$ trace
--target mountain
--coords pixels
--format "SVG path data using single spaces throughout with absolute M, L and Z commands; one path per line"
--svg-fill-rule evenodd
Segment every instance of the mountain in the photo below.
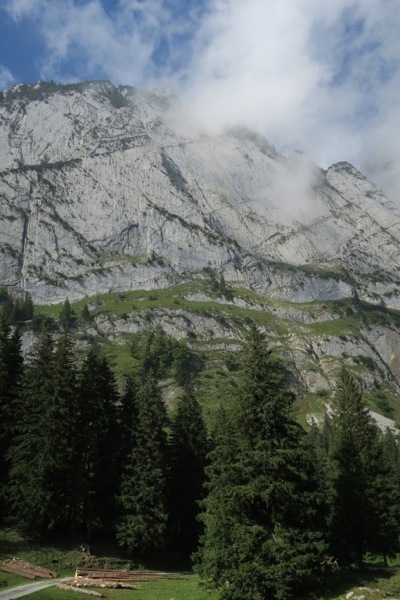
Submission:
M 151 321 L 178 337 L 186 337 L 190 330 L 203 345 L 221 339 L 222 349 L 242 338 L 248 316 L 257 318 L 293 364 L 304 388 L 316 392 L 331 388 L 337 363 L 344 360 L 362 373 L 366 388 L 387 386 L 392 405 L 398 396 L 400 335 L 400 211 L 381 191 L 350 164 L 343 162 L 322 170 L 298 152 L 282 157 L 262 136 L 240 127 L 212 136 L 189 124 L 177 99 L 163 90 L 143 91 L 98 80 L 86 83 L 62 85 L 41 82 L 29 86 L 20 84 L 0 94 L 0 284 L 15 292 L 29 292 L 37 305 L 57 305 L 65 300 L 87 302 L 104 294 L 132 294 L 148 301 L 150 291 L 158 294 Z M 101 313 L 96 316 L 100 329 L 115 338 L 138 331 L 149 323 L 148 313 L 137 306 L 131 310 Z M 211 310 L 210 316 L 198 314 L 200 303 Z

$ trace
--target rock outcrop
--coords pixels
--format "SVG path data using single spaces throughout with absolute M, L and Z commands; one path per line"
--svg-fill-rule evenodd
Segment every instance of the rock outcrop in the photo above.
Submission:
M 400 212 L 379 190 L 348 163 L 338 163 L 324 172 L 298 153 L 282 158 L 262 137 L 239 128 L 214 138 L 194 130 L 177 117 L 177 100 L 160 91 L 143 92 L 127 87 L 116 88 L 108 82 L 92 82 L 84 84 L 57 86 L 53 84 L 20 85 L 5 91 L 0 99 L 0 283 L 30 292 L 37 303 L 58 303 L 67 296 L 72 300 L 102 292 L 161 288 L 211 268 L 228 279 L 274 298 L 302 302 L 318 299 L 338 299 L 357 294 L 371 302 L 384 302 L 390 307 L 400 307 L 398 285 L 400 274 Z

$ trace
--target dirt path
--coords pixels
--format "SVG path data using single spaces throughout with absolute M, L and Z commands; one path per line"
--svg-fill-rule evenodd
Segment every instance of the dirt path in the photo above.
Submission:
M 0 592 L 0 600 L 11 600 L 19 598 L 33 593 L 54 585 L 61 581 L 61 579 L 52 579 L 43 581 L 35 582 L 8 589 Z

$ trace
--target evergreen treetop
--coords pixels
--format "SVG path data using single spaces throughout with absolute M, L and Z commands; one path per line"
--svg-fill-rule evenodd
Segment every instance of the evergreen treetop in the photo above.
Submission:
M 303 444 L 303 431 L 290 415 L 294 396 L 287 388 L 287 382 L 281 365 L 268 348 L 265 337 L 257 328 L 252 327 L 243 361 L 243 380 L 233 414 L 225 420 L 230 432 L 217 434 L 217 447 L 210 455 L 208 494 L 205 500 L 203 517 L 205 532 L 197 559 L 197 568 L 201 576 L 220 589 L 222 598 L 232 600 L 245 597 L 260 600 L 266 598 L 291 598 L 312 576 L 320 567 L 320 560 L 325 548 L 321 532 L 316 529 L 316 516 L 318 509 L 316 480 L 312 475 L 312 469 Z

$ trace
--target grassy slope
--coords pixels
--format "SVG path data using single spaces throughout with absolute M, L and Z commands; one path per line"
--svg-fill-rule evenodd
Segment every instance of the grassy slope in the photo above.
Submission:
M 381 600 L 386 597 L 400 597 L 400 574 L 398 567 L 400 561 L 398 560 L 386 571 L 376 569 L 379 565 L 371 563 L 370 569 L 363 573 L 348 571 L 335 571 L 322 583 L 319 590 L 305 596 L 303 600 L 343 600 L 351 590 L 355 596 L 364 595 L 366 600 Z M 14 555 L 55 570 L 62 576 L 71 576 L 77 566 L 82 564 L 83 559 L 76 540 L 61 540 L 53 544 L 41 545 L 26 541 L 14 531 L 3 529 L 0 533 L 0 562 Z M 110 600 L 126 600 L 133 598 L 140 600 L 218 600 L 220 594 L 208 592 L 200 586 L 199 579 L 193 575 L 178 575 L 176 579 L 141 583 L 138 590 L 104 590 L 104 597 Z M 129 567 L 130 563 L 126 556 L 118 547 L 107 541 L 97 541 L 92 548 L 103 566 L 119 568 Z M 71 593 L 50 588 L 31 595 L 35 600 L 62 600 L 75 597 Z M 27 579 L 0 573 L 0 590 L 29 583 Z M 165 562 L 151 565 L 155 568 L 166 568 Z M 145 561 L 137 560 L 136 564 L 141 567 L 148 567 Z
M 376 324 L 385 324 L 400 329 L 400 312 L 359 302 L 354 313 L 354 301 L 350 299 L 299 304 L 271 300 L 244 288 L 228 287 L 228 291 L 234 298 L 246 303 L 245 307 L 235 305 L 226 301 L 221 293 L 213 290 L 209 280 L 196 279 L 186 283 L 155 291 L 142 290 L 100 295 L 72 303 L 73 312 L 79 317 L 84 305 L 88 305 L 92 316 L 104 316 L 129 320 L 133 324 L 143 324 L 146 317 L 150 320 L 156 313 L 172 320 L 174 315 L 195 315 L 211 319 L 225 330 L 232 339 L 216 337 L 213 330 L 206 331 L 206 339 L 186 338 L 204 364 L 197 378 L 205 411 L 210 416 L 215 406 L 233 395 L 238 374 L 229 372 L 225 361 L 242 339 L 247 328 L 252 321 L 265 329 L 272 342 L 280 347 L 283 353 L 290 357 L 288 334 L 293 333 L 317 343 L 326 337 L 337 337 L 343 339 L 361 338 L 361 329 Z M 118 376 L 130 370 L 135 365 L 130 353 L 130 347 L 134 334 L 121 334 L 117 343 L 112 342 L 92 327 L 88 328 L 84 326 L 77 337 L 97 340 L 102 346 Z M 374 410 L 400 422 L 400 404 L 392 384 L 386 384 L 378 390 L 371 390 L 367 398 L 369 404 Z M 300 394 L 296 407 L 300 421 L 305 423 L 305 413 L 324 411 L 322 392 L 329 398 L 330 390 L 320 390 L 321 394 Z M 61 305 L 35 307 L 35 315 L 48 315 L 57 320 L 61 310 Z M 339 366 L 347 358 L 325 355 L 323 362 L 331 369 Z M 280 316 L 285 309 L 305 316 L 311 322 L 305 322 L 289 317 L 285 319 Z M 361 363 L 352 366 L 354 372 L 361 373 L 370 369 L 370 365 Z M 314 370 L 319 366 L 310 361 L 309 369 Z M 204 294 L 203 301 L 199 297 L 192 294 Z
M 209 593 L 200 587 L 198 578 L 194 576 L 183 576 L 175 580 L 164 580 L 156 582 L 141 583 L 139 589 L 133 592 L 130 590 L 102 590 L 101 592 L 106 599 L 115 600 L 132 600 L 132 598 L 142 600 L 218 600 L 219 596 L 217 593 Z M 64 591 L 51 588 L 36 593 L 31 596 L 33 600 L 66 600 L 78 596 Z
M 96 553 L 96 558 L 85 559 L 83 554 L 79 550 L 79 541 L 75 539 L 63 539 L 53 543 L 41 544 L 25 540 L 12 529 L 1 529 L 0 534 L 0 563 L 14 555 L 57 572 L 58 576 L 64 577 L 72 576 L 78 566 L 83 566 L 86 559 L 86 566 L 98 566 L 108 568 L 131 568 L 135 566 L 142 568 L 153 568 L 169 570 L 171 563 L 171 557 L 160 557 L 158 564 L 152 563 L 136 558 L 133 565 L 130 558 L 115 544 L 108 541 L 96 540 L 92 546 L 92 552 Z M 176 579 L 140 584 L 140 589 L 134 592 L 134 598 L 146 600 L 165 600 L 171 598 L 193 600 L 217 600 L 219 595 L 208 593 L 200 587 L 198 578 L 193 575 L 181 575 Z M 30 580 L 0 572 L 0 591 L 7 588 L 27 584 Z M 71 598 L 71 593 L 50 588 L 31 595 L 36 599 Z M 116 590 L 109 590 L 104 592 L 105 598 L 124 600 L 132 597 L 132 591 Z M 177 564 L 174 562 L 172 571 L 177 569 Z

